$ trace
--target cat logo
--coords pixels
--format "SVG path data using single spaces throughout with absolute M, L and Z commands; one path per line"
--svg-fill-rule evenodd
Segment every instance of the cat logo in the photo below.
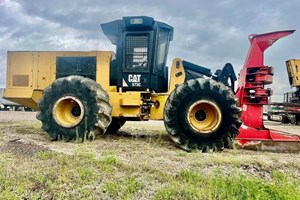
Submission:
M 141 75 L 139 74 L 129 74 L 128 77 L 128 81 L 134 83 L 139 83 L 140 81 L 140 79 Z
M 141 87 L 140 78 L 141 80 L 141 75 L 139 74 L 129 74 L 128 77 L 128 82 L 132 83 L 132 86 L 139 87 Z

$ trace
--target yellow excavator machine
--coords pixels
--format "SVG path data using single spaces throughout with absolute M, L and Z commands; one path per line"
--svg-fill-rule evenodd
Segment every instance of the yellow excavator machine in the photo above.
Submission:
M 145 16 L 127 17 L 107 23 L 101 25 L 103 32 L 116 47 L 116 52 L 106 51 L 9 51 L 7 58 L 7 87 L 4 93 L 4 98 L 12 101 L 38 110 L 37 118 L 42 122 L 42 129 L 47 132 L 52 140 L 78 140 L 93 139 L 99 134 L 116 132 L 127 121 L 163 120 L 167 131 L 173 141 L 181 148 L 188 151 L 195 149 L 202 151 L 219 151 L 232 146 L 232 139 L 239 133 L 241 110 L 238 106 L 233 90 L 236 77 L 232 65 L 228 62 L 222 69 L 212 73 L 210 69 L 192 63 L 179 58 L 174 59 L 170 68 L 166 66 L 167 56 L 170 42 L 173 38 L 173 27 Z

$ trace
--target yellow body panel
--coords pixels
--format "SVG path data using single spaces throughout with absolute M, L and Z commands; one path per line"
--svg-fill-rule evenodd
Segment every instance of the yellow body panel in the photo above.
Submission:
M 293 59 L 291 60 L 286 61 L 286 65 L 289 78 L 290 85 L 293 87 L 297 87 L 300 86 L 300 60 Z
M 110 63 L 114 55 L 112 52 L 104 51 L 100 51 L 102 52 L 97 51 L 96 54 L 97 54 L 97 58 L 96 77 L 96 82 L 100 84 L 102 87 L 103 88 L 108 91 L 110 87 L 109 83 L 110 77 Z M 99 66 L 98 64 L 99 62 Z
M 38 53 L 33 53 L 34 59 L 34 63 L 33 63 L 36 68 L 34 71 L 36 74 L 33 75 L 34 84 L 34 88 L 42 90 L 52 83 L 55 79 L 56 63 L 56 56 L 55 52 L 40 52 Z
M 115 117 L 137 118 L 141 118 L 141 104 L 142 106 L 141 97 L 141 93 L 139 92 L 125 92 L 121 93 L 115 92 L 108 92 L 113 109 L 112 110 L 112 116 Z
M 141 99 L 131 99 L 121 98 L 120 101 L 120 106 L 141 106 Z
M 4 92 L 3 97 L 4 97 L 9 100 L 19 104 L 22 105 L 33 108 L 38 110 L 38 106 L 37 104 L 39 100 L 42 96 L 42 92 L 41 90 L 37 90 L 23 89 L 25 90 L 19 89 L 6 89 Z
M 151 107 L 150 118 L 150 119 L 155 120 L 162 120 L 163 118 L 164 106 L 166 102 L 169 95 L 167 94 L 153 94 L 151 98 L 151 99 L 154 103 L 154 106 Z
M 177 85 L 182 84 L 185 80 L 185 73 L 182 61 L 182 59 L 178 58 L 174 59 L 173 59 L 172 65 L 171 67 L 170 78 L 169 85 L 169 89 L 167 93 L 169 94 L 174 90 Z

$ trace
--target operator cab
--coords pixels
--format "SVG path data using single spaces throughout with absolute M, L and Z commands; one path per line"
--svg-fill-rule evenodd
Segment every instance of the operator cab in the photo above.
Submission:
M 173 39 L 173 27 L 161 22 L 155 21 L 153 18 L 144 16 L 139 16 L 135 17 L 123 17 L 123 19 L 110 22 L 105 24 L 101 24 L 101 27 L 104 33 L 115 46 L 116 44 L 116 59 L 111 62 L 110 73 L 110 85 L 115 85 L 119 88 L 122 87 L 123 91 L 144 91 L 148 89 L 158 92 L 166 92 L 168 89 L 168 69 L 166 63 L 170 41 Z

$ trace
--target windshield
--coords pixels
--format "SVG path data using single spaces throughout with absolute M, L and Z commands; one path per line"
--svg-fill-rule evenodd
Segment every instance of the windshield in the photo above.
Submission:
M 165 66 L 168 51 L 169 39 L 169 31 L 165 31 L 161 29 L 159 32 L 158 39 L 156 58 L 156 65 L 157 67 L 161 67 Z

